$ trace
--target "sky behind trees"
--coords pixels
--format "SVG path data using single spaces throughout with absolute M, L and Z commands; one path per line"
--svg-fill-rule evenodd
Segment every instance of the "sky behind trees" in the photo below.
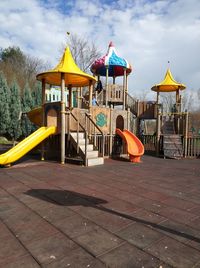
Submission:
M 113 41 L 119 55 L 127 59 L 133 67 L 133 71 L 129 79 L 129 89 L 132 94 L 137 96 L 146 95 L 146 99 L 155 99 L 155 94 L 150 90 L 153 85 L 160 82 L 164 76 L 169 65 L 175 79 L 182 83 L 186 84 L 188 93 L 194 93 L 194 100 L 200 85 L 200 0 L 125 0 L 121 1 L 99 0 L 79 0 L 75 1 L 67 0 L 0 0 L 0 45 L 3 49 L 9 46 L 19 46 L 24 52 L 50 62 L 53 68 L 61 56 L 61 50 L 62 45 L 67 39 L 66 31 L 86 38 L 94 42 L 104 56 L 107 51 L 108 43 Z

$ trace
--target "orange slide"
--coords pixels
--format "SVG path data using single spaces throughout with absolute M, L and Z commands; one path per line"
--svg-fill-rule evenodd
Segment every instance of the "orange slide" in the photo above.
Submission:
M 117 128 L 116 130 L 116 134 L 117 134 L 126 142 L 127 146 L 127 151 L 129 155 L 130 161 L 135 163 L 139 163 L 140 161 L 141 156 L 144 154 L 144 147 L 141 141 L 131 132 L 127 130 L 121 131 L 121 130 Z

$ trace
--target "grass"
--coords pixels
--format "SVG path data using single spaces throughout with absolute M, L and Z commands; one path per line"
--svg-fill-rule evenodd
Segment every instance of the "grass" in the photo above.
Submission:
M 0 144 L 12 144 L 12 141 L 8 141 L 5 137 L 0 136 Z

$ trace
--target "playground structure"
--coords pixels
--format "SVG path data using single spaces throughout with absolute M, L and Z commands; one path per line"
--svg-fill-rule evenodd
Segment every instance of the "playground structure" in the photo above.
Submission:
M 182 99 L 180 93 L 183 90 L 187 87 L 185 85 L 177 82 L 173 77 L 171 73 L 170 69 L 168 69 L 165 76 L 164 80 L 160 83 L 153 86 L 151 90 L 157 92 L 157 98 L 156 102 L 157 108 L 156 133 L 156 154 L 159 155 L 160 153 L 161 137 L 162 135 L 162 141 L 163 151 L 164 157 L 174 158 L 175 159 L 179 159 L 186 155 L 187 142 L 188 132 L 188 112 L 182 112 Z M 168 113 L 164 113 L 162 108 L 162 104 L 159 103 L 159 98 L 160 92 L 166 93 L 171 92 L 175 92 L 176 94 L 175 102 L 172 111 Z
M 180 91 L 186 86 L 175 81 L 169 69 L 168 69 L 164 80 L 160 83 L 152 87 L 153 91 L 157 92 L 157 98 L 155 102 L 141 102 L 133 98 L 128 91 L 128 77 L 132 70 L 131 65 L 124 59 L 118 56 L 117 52 L 112 42 L 109 45 L 106 55 L 94 61 L 91 66 L 92 76 L 81 71 L 74 61 L 69 48 L 67 46 L 59 63 L 54 69 L 38 74 L 36 78 L 42 82 L 42 107 L 37 107 L 28 113 L 28 118 L 40 128 L 16 146 L 4 154 L 0 155 L 0 165 L 9 165 L 20 158 L 35 147 L 40 144 L 41 154 L 41 160 L 54 158 L 58 160 L 63 164 L 68 161 L 74 161 L 82 163 L 86 166 L 99 165 L 104 163 L 105 157 L 108 157 L 128 154 L 131 162 L 139 162 L 144 152 L 144 147 L 141 141 L 136 137 L 139 136 L 145 142 L 145 137 L 140 136 L 140 124 L 141 120 L 156 120 L 156 133 L 154 143 L 157 156 L 163 153 L 165 157 L 180 159 L 186 157 L 188 148 L 188 112 L 182 112 L 182 107 Z M 176 92 L 176 100 L 173 111 L 167 114 L 162 113 L 162 105 L 159 101 L 160 92 Z M 61 101 L 46 103 L 45 96 L 45 92 L 46 84 L 60 86 L 61 90 Z M 105 77 L 105 87 L 99 88 L 95 88 L 95 84 L 101 82 L 101 77 Z M 122 79 L 122 85 L 115 82 L 120 76 Z M 74 93 L 76 93 L 76 108 L 73 104 Z M 65 91 L 68 91 L 68 102 L 66 103 Z M 97 105 L 94 104 L 92 99 L 95 95 Z M 133 130 L 133 121 L 135 122 Z M 109 83 L 111 79 L 113 83 Z
M 137 137 L 133 134 L 128 137 L 124 137 L 123 145 L 116 136 L 116 128 L 130 131 L 132 111 L 136 117 L 140 107 L 139 102 L 134 100 L 128 93 L 128 76 L 131 72 L 131 68 L 127 61 L 119 57 L 112 43 L 110 43 L 108 53 L 103 57 L 107 62 L 95 61 L 91 68 L 94 76 L 88 75 L 79 69 L 75 63 L 71 54 L 69 47 L 67 47 L 59 63 L 54 69 L 38 74 L 36 78 L 42 82 L 42 107 L 34 109 L 28 113 L 30 120 L 40 127 L 39 129 L 15 147 L 6 153 L 0 156 L 0 165 L 8 165 L 16 161 L 21 157 L 40 143 L 41 143 L 41 159 L 48 159 L 52 157 L 59 159 L 62 165 L 69 160 L 78 159 L 86 166 L 104 164 L 104 158 L 112 155 L 124 153 L 127 154 L 127 148 L 131 142 L 132 152 L 128 151 L 132 162 L 139 162 L 138 151 L 141 157 L 144 152 L 138 149 Z M 61 101 L 45 103 L 45 90 L 46 84 L 61 86 Z M 106 76 L 106 87 L 101 92 L 97 93 L 94 87 L 97 81 L 94 75 L 101 76 Z M 77 107 L 72 107 L 72 89 L 77 91 Z M 123 76 L 123 86 L 114 84 L 116 76 Z M 95 92 L 99 105 L 94 107 L 92 104 L 92 97 Z M 69 99 L 67 107 L 64 94 L 68 89 Z M 113 85 L 108 85 L 108 79 L 111 75 L 113 78 Z M 86 95 L 83 95 L 83 88 L 88 87 Z M 121 108 L 115 109 L 116 105 Z M 136 147 L 135 152 L 132 147 Z M 136 152 L 136 157 L 133 156 Z M 140 144 L 140 147 L 144 145 Z

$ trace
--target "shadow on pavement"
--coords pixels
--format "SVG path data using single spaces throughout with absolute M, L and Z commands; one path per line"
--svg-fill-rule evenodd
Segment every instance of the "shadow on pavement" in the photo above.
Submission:
M 124 213 L 107 208 L 100 204 L 104 204 L 108 203 L 106 200 L 91 196 L 90 196 L 75 192 L 66 190 L 61 190 L 39 189 L 33 189 L 26 192 L 24 193 L 26 194 L 33 197 L 62 206 L 80 206 L 92 207 L 102 211 L 110 213 L 114 215 L 128 219 L 134 222 L 140 223 L 171 234 L 178 236 L 200 243 L 200 238 L 194 236 L 186 233 L 182 231 L 178 231 L 162 225 L 151 222 L 146 220 L 140 219 Z

